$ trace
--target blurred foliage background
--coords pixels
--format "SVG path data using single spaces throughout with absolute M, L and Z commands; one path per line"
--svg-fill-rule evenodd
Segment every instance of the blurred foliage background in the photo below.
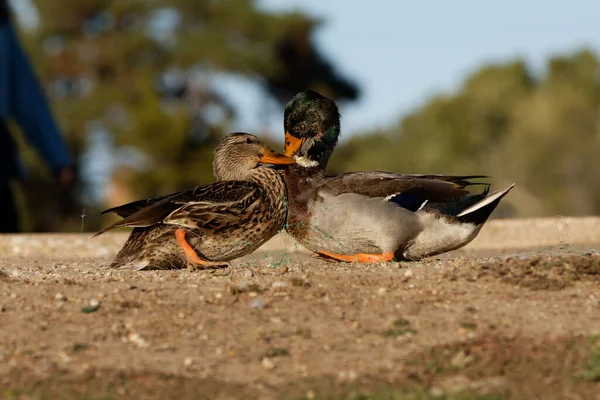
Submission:
M 222 135 L 229 132 L 237 111 L 214 87 L 213 81 L 224 74 L 235 75 L 258 81 L 277 102 L 285 102 L 297 91 L 309 87 L 340 100 L 357 98 L 359 93 L 355 84 L 340 75 L 333 64 L 322 55 L 314 45 L 311 33 L 321 22 L 300 13 L 271 13 L 259 10 L 253 0 L 36 0 L 40 21 L 37 30 L 22 32 L 22 38 L 51 99 L 57 117 L 80 164 L 80 172 L 88 179 L 80 184 L 78 201 L 69 201 L 55 191 L 32 150 L 22 146 L 32 172 L 24 187 L 27 208 L 33 212 L 25 222 L 25 229 L 37 231 L 78 230 L 83 207 L 88 206 L 85 228 L 94 230 L 99 228 L 98 209 L 116 205 L 142 197 L 157 195 L 212 182 L 212 152 Z M 97 182 L 105 170 L 86 161 L 84 172 L 82 162 L 100 152 L 102 147 L 113 153 L 105 161 L 121 165 L 109 170 L 110 182 Z M 94 196 L 94 190 L 104 183 L 107 190 Z
M 140 198 L 212 182 L 212 151 L 221 136 L 230 131 L 238 110 L 214 87 L 223 74 L 256 80 L 281 108 L 294 93 L 309 87 L 342 102 L 355 100 L 361 95 L 357 83 L 339 73 L 338 66 L 321 53 L 314 43 L 312 34 L 322 22 L 300 12 L 268 12 L 259 9 L 253 0 L 36 0 L 40 22 L 36 30 L 20 32 L 22 39 L 46 89 L 58 119 L 79 162 L 81 180 L 77 195 L 67 199 L 54 189 L 35 153 L 23 145 L 23 151 L 31 172 L 21 191 L 27 231 L 80 231 L 82 210 L 86 210 L 85 230 L 96 230 L 102 225 L 98 210 Z M 505 200 L 494 216 L 509 217 L 600 214 L 600 170 L 597 159 L 600 149 L 600 69 L 598 56 L 588 50 L 549 59 L 544 73 L 533 74 L 524 61 L 517 60 L 497 65 L 485 65 L 470 75 L 456 92 L 435 96 L 388 128 L 356 135 L 340 143 L 328 168 L 331 173 L 373 169 L 411 173 L 486 174 L 494 177 L 495 186 L 516 182 L 518 187 Z M 102 161 L 89 162 L 101 150 L 112 159 L 108 173 Z

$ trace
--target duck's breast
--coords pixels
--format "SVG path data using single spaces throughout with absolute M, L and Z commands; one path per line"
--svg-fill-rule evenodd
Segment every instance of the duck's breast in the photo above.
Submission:
M 188 234 L 190 238 L 190 245 L 197 250 L 200 257 L 212 261 L 226 261 L 246 255 L 256 250 L 284 228 L 286 214 L 285 193 L 283 190 L 278 192 L 266 191 L 242 212 L 238 220 L 232 223 L 211 231 L 201 231 L 201 235 L 195 234 L 193 230 Z

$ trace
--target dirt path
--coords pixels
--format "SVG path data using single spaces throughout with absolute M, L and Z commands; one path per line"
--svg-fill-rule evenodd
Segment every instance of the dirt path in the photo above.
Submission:
M 596 218 L 562 220 L 492 221 L 473 244 L 464 250 L 422 262 L 363 265 L 337 264 L 315 260 L 283 235 L 253 254 L 235 262 L 231 269 L 200 272 L 176 271 L 116 272 L 107 265 L 127 236 L 118 233 L 90 240 L 89 235 L 0 236 L 0 398 L 204 398 L 211 399 L 256 398 L 371 398 L 375 399 L 424 398 L 513 398 L 600 399 L 600 222 Z M 355 397 L 369 392 L 374 397 Z

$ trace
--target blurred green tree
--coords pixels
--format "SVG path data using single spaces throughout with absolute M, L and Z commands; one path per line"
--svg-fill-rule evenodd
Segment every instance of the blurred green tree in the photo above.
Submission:
M 600 169 L 597 164 L 600 151 L 600 66 L 597 56 L 587 50 L 569 56 L 553 57 L 547 64 L 546 71 L 539 75 L 533 75 L 522 61 L 484 67 L 467 78 L 460 89 L 454 94 L 437 96 L 388 129 L 364 134 L 351 139 L 334 153 L 330 167 L 331 172 L 354 170 L 377 169 L 410 173 L 487 174 L 495 178 L 498 184 L 517 183 L 517 187 L 503 202 L 496 215 L 515 216 L 584 215 L 600 213 Z
M 75 153 L 79 155 L 85 150 L 91 126 L 100 127 L 114 135 L 118 145 L 128 145 L 141 150 L 147 157 L 150 167 L 141 173 L 125 169 L 115 172 L 118 188 L 113 188 L 108 200 L 118 203 L 136 198 L 161 194 L 212 181 L 212 150 L 222 135 L 228 131 L 236 111 L 213 85 L 214 78 L 222 74 L 236 75 L 262 83 L 266 91 L 279 101 L 287 101 L 297 90 L 310 87 L 339 99 L 356 99 L 359 94 L 356 85 L 338 74 L 335 67 L 318 50 L 312 40 L 312 32 L 319 27 L 319 21 L 297 12 L 274 13 L 260 10 L 252 0 L 35 0 L 40 25 L 32 32 L 23 32 L 23 39 L 53 102 L 53 107 Z M 51 222 L 29 225 L 33 230 L 79 229 L 81 207 L 74 205 L 58 218 L 50 218 Z M 39 221 L 44 219 L 43 214 L 59 215 L 50 196 L 41 205 L 37 198 L 49 188 L 34 175 L 25 191 L 34 198 Z M 36 158 L 28 152 L 29 164 L 36 165 Z M 87 225 L 88 230 L 97 228 L 97 222 Z

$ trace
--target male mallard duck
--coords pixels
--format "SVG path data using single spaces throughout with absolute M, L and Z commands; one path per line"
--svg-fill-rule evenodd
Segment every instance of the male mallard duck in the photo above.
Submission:
M 347 173 L 330 177 L 325 177 L 325 169 L 340 135 L 340 120 L 337 106 L 334 101 L 313 91 L 302 91 L 286 105 L 284 117 L 285 137 L 285 155 L 294 157 L 298 163 L 286 169 L 284 176 L 288 192 L 289 205 L 286 228 L 289 234 L 310 250 L 324 257 L 341 261 L 376 262 L 396 260 L 417 260 L 459 248 L 473 240 L 493 210 L 514 185 L 490 194 L 489 183 L 481 194 L 471 194 L 465 187 L 476 184 L 470 180 L 482 176 L 408 175 L 374 171 Z
M 146 269 L 165 269 L 181 267 L 187 261 L 188 267 L 226 265 L 226 261 L 245 255 L 255 250 L 283 228 L 286 216 L 286 188 L 280 173 L 260 164 L 293 164 L 295 160 L 275 152 L 261 142 L 256 136 L 245 133 L 235 133 L 224 137 L 216 149 L 213 166 L 215 176 L 218 182 L 168 195 L 130 203 L 104 211 L 116 213 L 124 218 L 96 234 L 96 236 L 110 229 L 121 227 L 134 227 L 133 232 L 112 263 L 113 268 L 137 270 Z

